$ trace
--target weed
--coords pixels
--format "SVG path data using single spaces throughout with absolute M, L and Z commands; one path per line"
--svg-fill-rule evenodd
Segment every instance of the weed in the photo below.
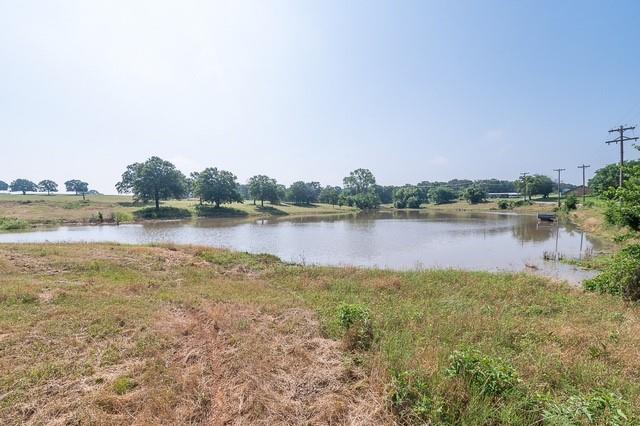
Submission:
M 577 425 L 590 424 L 620 426 L 630 424 L 630 420 L 625 412 L 628 403 L 617 394 L 604 390 L 596 390 L 585 396 L 572 396 L 562 402 L 548 402 L 546 407 L 543 412 L 543 418 L 546 423 L 557 425 Z
M 373 341 L 373 328 L 370 313 L 367 307 L 359 304 L 349 304 L 343 303 L 338 308 L 338 317 L 339 323 L 344 332 L 343 340 L 347 348 L 352 349 L 368 349 Z
M 6 218 L 0 217 L 0 230 L 20 230 L 29 228 L 29 223 L 23 220 L 14 218 Z
M 514 389 L 520 382 L 518 375 L 514 368 L 509 364 L 499 358 L 492 358 L 485 355 L 476 350 L 468 349 L 456 351 L 449 358 L 450 364 L 446 372 L 450 377 L 460 377 L 464 378 L 473 386 L 479 389 L 481 395 L 494 396 L 500 396 Z
M 123 395 L 127 393 L 133 389 L 138 385 L 131 377 L 127 376 L 120 376 L 114 381 L 113 386 L 114 391 L 119 395 Z

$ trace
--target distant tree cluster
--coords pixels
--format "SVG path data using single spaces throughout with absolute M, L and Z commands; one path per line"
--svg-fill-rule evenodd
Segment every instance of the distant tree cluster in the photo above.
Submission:
M 28 179 L 22 178 L 14 179 L 10 184 L 0 180 L 0 191 L 21 192 L 24 196 L 28 192 L 45 192 L 49 195 L 52 193 L 58 192 L 58 184 L 52 180 L 46 179 L 36 183 Z M 73 192 L 84 195 L 88 192 L 88 184 L 79 180 L 65 181 L 65 185 L 68 192 Z M 68 184 L 71 182 L 77 182 L 83 184 L 80 186 L 73 186 L 71 189 Z

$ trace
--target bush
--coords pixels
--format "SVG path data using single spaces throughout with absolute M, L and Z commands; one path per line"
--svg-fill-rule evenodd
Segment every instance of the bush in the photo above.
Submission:
M 491 396 L 500 396 L 515 388 L 521 382 L 514 368 L 499 358 L 492 358 L 484 355 L 477 350 L 467 349 L 460 351 L 455 351 L 450 357 L 450 365 L 447 370 L 447 374 L 452 377 L 461 377 L 467 380 L 471 386 L 476 387 L 482 395 Z
M 118 224 L 126 222 L 130 222 L 133 221 L 133 215 L 127 212 L 113 212 L 111 215 L 111 219 L 114 223 Z
M 454 191 L 446 187 L 441 186 L 439 187 L 430 188 L 428 198 L 436 204 L 442 204 L 452 202 L 458 198 L 458 194 Z
M 29 223 L 21 219 L 13 218 L 6 218 L 0 217 L 0 230 L 20 230 L 29 228 Z
M 344 332 L 343 340 L 347 349 L 368 349 L 373 341 L 373 329 L 369 310 L 365 306 L 357 304 L 347 304 L 343 303 L 338 308 L 338 320 L 340 325 Z
M 180 219 L 189 218 L 192 216 L 191 212 L 187 209 L 172 207 L 161 207 L 158 211 L 153 207 L 149 207 L 138 210 L 134 212 L 134 216 L 139 219 Z
M 122 395 L 128 392 L 137 386 L 136 382 L 131 378 L 127 376 L 121 376 L 114 381 L 113 386 L 114 391 L 119 395 Z
M 498 208 L 502 210 L 505 210 L 509 208 L 510 207 L 510 203 L 506 200 L 499 200 L 497 203 Z
M 576 196 L 572 194 L 571 194 L 565 198 L 564 207 L 566 211 L 575 210 L 577 207 L 578 201 Z
M 360 193 L 355 195 L 351 197 L 353 204 L 358 208 L 363 210 L 370 209 L 374 209 L 378 207 L 380 201 L 377 194 L 369 192 L 370 193 Z
M 633 300 L 640 300 L 640 244 L 634 244 L 623 249 L 615 255 L 610 263 L 603 272 L 594 278 L 584 282 L 584 288 L 589 291 L 610 294 L 624 297 Z
M 487 195 L 486 190 L 482 187 L 477 185 L 473 185 L 466 189 L 463 194 L 464 199 L 471 204 L 476 204 L 481 202 L 485 200 Z

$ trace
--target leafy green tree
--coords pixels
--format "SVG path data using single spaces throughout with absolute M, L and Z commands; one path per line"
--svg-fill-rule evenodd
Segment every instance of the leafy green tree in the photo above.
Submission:
M 533 176 L 523 176 L 515 182 L 515 186 L 518 192 L 522 194 L 525 198 L 531 199 Z
M 341 188 L 338 186 L 327 186 L 322 189 L 319 195 L 319 200 L 321 203 L 330 204 L 333 206 L 339 204 L 339 199 L 341 192 Z
M 377 194 L 372 191 L 367 191 L 369 192 L 359 193 L 350 197 L 352 201 L 350 205 L 354 205 L 358 208 L 363 210 L 368 209 L 376 209 L 379 205 L 379 199 Z
M 542 195 L 543 198 L 548 198 L 549 194 L 554 191 L 554 182 L 550 177 L 538 174 L 531 176 L 529 187 L 529 194 L 533 194 Z
M 52 192 L 58 192 L 58 187 L 57 183 L 51 180 L 43 180 L 38 183 L 38 187 L 39 191 L 43 192 L 47 192 L 48 196 Z
M 9 186 L 6 182 L 0 180 L 0 191 L 4 191 L 8 190 Z
M 396 188 L 394 192 L 394 206 L 399 209 L 408 208 L 413 208 L 411 209 L 419 208 L 422 202 L 424 201 L 422 191 L 418 187 L 414 186 L 407 185 L 407 186 Z
M 319 182 L 310 182 L 306 183 L 301 181 L 297 181 L 292 184 L 287 191 L 287 199 L 297 204 L 310 204 L 318 201 L 319 196 L 322 189 Z
M 353 171 L 348 176 L 343 179 L 344 191 L 350 195 L 354 195 L 363 193 L 367 193 L 375 189 L 376 181 L 374 175 L 367 169 L 360 168 Z
M 378 195 L 381 204 L 389 204 L 394 202 L 394 193 L 397 188 L 396 186 L 387 186 L 375 185 L 376 192 Z
M 36 192 L 38 189 L 37 185 L 33 182 L 29 180 L 25 179 L 17 179 L 12 181 L 10 185 L 10 190 L 13 192 L 22 192 L 23 195 L 26 195 L 26 192 Z
M 195 196 L 199 197 L 201 201 L 214 203 L 216 208 L 219 208 L 221 204 L 236 202 L 242 202 L 243 200 L 238 190 L 237 178 L 233 173 L 215 168 L 207 168 L 196 175 L 194 182 L 193 188 Z
M 487 195 L 487 191 L 480 185 L 474 184 L 469 187 L 464 191 L 463 196 L 465 200 L 471 204 L 476 204 L 482 202 L 486 199 Z
M 83 199 L 85 199 L 85 195 L 88 191 L 88 183 L 82 181 L 77 179 L 73 179 L 65 182 L 65 187 L 67 192 L 75 192 L 76 195 L 82 195 Z
M 597 170 L 589 181 L 589 186 L 594 193 L 598 195 L 603 195 L 608 190 L 612 188 L 617 188 L 619 183 L 619 163 L 613 163 L 607 165 L 604 167 Z M 625 161 L 623 171 L 625 177 L 627 176 L 636 175 L 640 170 L 640 160 L 633 160 L 629 161 Z
M 154 201 L 156 212 L 160 210 L 160 200 L 164 200 L 172 198 L 180 199 L 187 195 L 187 188 L 185 175 L 177 169 L 173 164 L 158 157 L 154 156 L 143 163 L 134 163 L 129 165 L 122 176 L 122 180 L 115 185 L 119 193 L 133 193 L 135 199 L 143 202 Z
M 255 205 L 256 200 L 260 200 L 262 206 L 264 206 L 264 201 L 266 200 L 275 204 L 281 199 L 282 193 L 282 189 L 278 184 L 276 180 L 264 175 L 257 175 L 250 178 L 248 182 L 249 192 Z
M 452 202 L 458 198 L 458 194 L 453 190 L 447 187 L 442 186 L 438 186 L 433 188 L 429 190 L 429 199 L 435 204 L 442 204 Z

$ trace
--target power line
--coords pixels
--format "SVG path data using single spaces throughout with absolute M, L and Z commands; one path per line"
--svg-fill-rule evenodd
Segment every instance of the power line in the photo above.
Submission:
M 609 133 L 619 132 L 619 137 L 605 142 L 607 144 L 615 143 L 619 143 L 620 147 L 620 153 L 619 176 L 619 187 L 622 187 L 623 181 L 624 152 L 624 142 L 632 140 L 638 140 L 638 137 L 628 137 L 624 135 L 624 132 L 630 130 L 634 130 L 636 126 L 626 127 L 622 125 L 617 128 L 609 130 Z
M 561 172 L 567 170 L 563 168 L 558 168 L 560 169 L 555 169 L 553 170 L 558 172 L 558 207 L 560 207 L 561 190 L 560 185 L 560 180 Z
M 586 186 L 585 173 L 585 169 L 590 167 L 590 165 L 581 164 L 583 165 L 577 167 L 581 169 L 582 169 L 582 178 L 583 184 L 582 188 L 583 192 L 583 205 L 586 199 Z

